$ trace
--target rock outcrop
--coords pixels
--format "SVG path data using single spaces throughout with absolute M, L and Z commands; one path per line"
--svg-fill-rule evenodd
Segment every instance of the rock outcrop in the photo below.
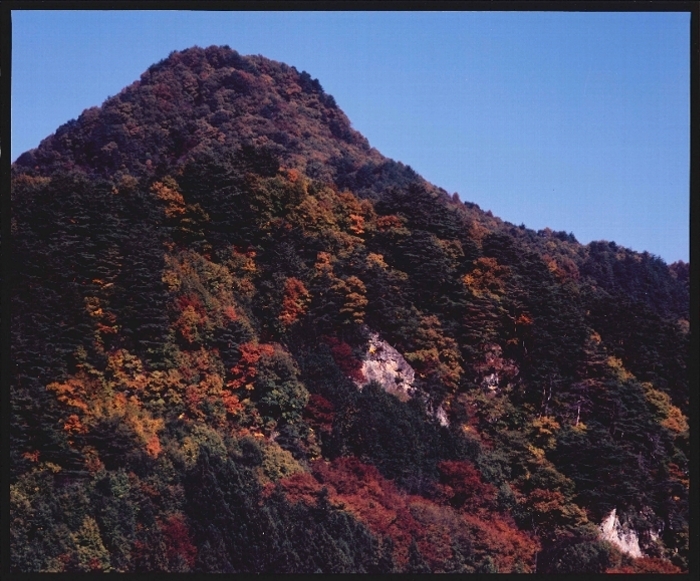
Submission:
M 403 356 L 393 347 L 385 341 L 379 338 L 378 333 L 371 333 L 362 367 L 362 373 L 365 379 L 365 383 L 355 382 L 360 390 L 364 384 L 374 381 L 381 385 L 385 391 L 392 394 L 402 401 L 407 401 L 418 394 L 418 389 L 414 386 L 415 372 Z M 429 415 L 436 418 L 441 425 L 449 426 L 446 410 L 440 405 L 435 409 L 432 403 L 428 401 L 427 410 Z
M 394 395 L 404 402 L 410 399 L 416 394 L 416 389 L 413 384 L 415 377 L 415 372 L 402 355 L 394 348 L 385 341 L 381 340 L 377 333 L 371 333 L 366 354 L 362 367 L 362 371 L 367 383 L 374 381 L 380 384 L 388 392 Z M 363 387 L 358 382 L 358 387 Z
M 639 536 L 635 530 L 622 525 L 616 513 L 616 509 L 613 509 L 609 515 L 605 518 L 600 526 L 601 532 L 601 538 L 617 546 L 622 552 L 626 553 L 635 558 L 644 557 L 639 544 Z

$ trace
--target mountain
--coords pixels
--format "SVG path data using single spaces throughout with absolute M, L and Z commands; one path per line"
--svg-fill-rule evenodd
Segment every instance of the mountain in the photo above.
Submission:
M 11 406 L 11 567 L 12 571 L 232 572 L 580 572 L 682 572 L 688 568 L 689 412 L 689 267 L 602 241 L 581 246 L 572 234 L 514 226 L 420 178 L 411 168 L 382 156 L 357 132 L 317 80 L 282 63 L 240 55 L 226 46 L 174 52 L 114 97 L 60 128 L 12 165 Z

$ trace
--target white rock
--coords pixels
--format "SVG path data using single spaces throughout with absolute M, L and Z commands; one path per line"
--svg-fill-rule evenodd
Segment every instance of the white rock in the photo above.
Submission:
M 624 530 L 616 514 L 616 509 L 613 509 L 609 515 L 604 519 L 600 526 L 601 534 L 601 538 L 617 546 L 622 552 L 626 553 L 635 558 L 643 557 L 640 547 L 638 535 L 634 529 Z
M 365 381 L 361 382 L 355 381 L 356 385 L 360 389 L 369 382 L 374 381 L 381 385 L 385 391 L 392 394 L 402 401 L 408 401 L 417 394 L 417 389 L 414 385 L 415 371 L 400 353 L 388 343 L 380 339 L 378 333 L 370 333 L 368 348 L 363 361 L 362 371 Z M 449 426 L 446 410 L 440 405 L 435 411 L 429 403 L 427 411 L 430 416 L 436 417 L 441 426 Z
M 415 393 L 416 389 L 413 385 L 415 377 L 415 372 L 401 354 L 389 344 L 379 338 L 378 334 L 371 332 L 367 351 L 363 362 L 362 371 L 365 378 L 365 384 L 374 381 L 383 386 L 386 391 L 395 395 L 404 401 L 411 398 Z M 359 388 L 363 388 L 361 383 L 356 382 Z

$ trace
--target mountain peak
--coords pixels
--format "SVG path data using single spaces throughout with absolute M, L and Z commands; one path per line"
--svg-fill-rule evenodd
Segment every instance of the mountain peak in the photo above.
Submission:
M 366 138 L 352 128 L 347 116 L 339 109 L 332 96 L 325 93 L 320 83 L 306 72 L 261 56 L 243 56 L 226 46 L 211 46 L 205 49 L 197 47 L 172 52 L 168 57 L 148 68 L 139 79 L 97 107 L 85 110 L 78 118 L 63 125 L 35 149 L 21 155 L 15 165 L 32 169 L 38 166 L 44 170 L 81 169 L 87 173 L 107 176 L 118 170 L 125 170 L 135 175 L 147 175 L 160 165 L 178 165 L 200 152 L 225 148 L 234 149 L 243 145 L 268 148 L 278 153 L 284 166 L 297 168 L 315 178 L 330 180 L 334 177 L 333 166 L 341 163 L 359 168 L 368 162 L 377 165 L 388 161 L 370 147 Z

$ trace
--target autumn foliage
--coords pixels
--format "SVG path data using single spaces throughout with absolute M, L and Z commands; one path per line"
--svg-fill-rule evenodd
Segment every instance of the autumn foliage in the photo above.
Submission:
M 98 108 L 90 108 L 17 159 L 11 168 L 12 262 L 9 329 L 10 572 L 259 573 L 677 573 L 687 572 L 690 553 L 689 267 L 603 241 L 580 245 L 571 233 L 515 226 L 425 181 L 410 167 L 382 156 L 359 134 L 318 80 L 290 66 L 220 47 L 195 48 L 171 54 Z M 599 525 L 612 510 L 638 533 L 645 557 L 633 559 L 599 537 Z M 382 378 L 368 383 L 362 369 L 372 348 Z M 373 336 L 402 355 L 381 360 Z M 396 390 L 397 366 L 413 385 Z

